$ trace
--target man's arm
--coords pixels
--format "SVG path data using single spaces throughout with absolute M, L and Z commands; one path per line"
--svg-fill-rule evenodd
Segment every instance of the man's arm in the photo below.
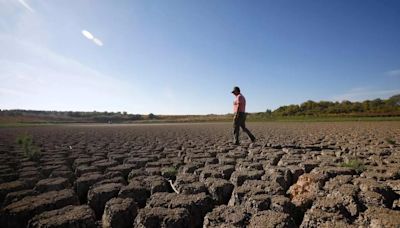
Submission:
M 239 116 L 239 112 L 241 103 L 238 101 L 237 111 L 236 109 L 234 116 L 234 120 L 237 120 Z

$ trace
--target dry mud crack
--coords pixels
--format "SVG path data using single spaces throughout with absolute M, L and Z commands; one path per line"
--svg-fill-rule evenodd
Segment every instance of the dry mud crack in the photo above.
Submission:
M 191 227 L 400 227 L 400 122 L 348 122 L 338 123 L 250 123 L 249 126 L 257 137 L 256 143 L 252 144 L 244 137 L 240 146 L 231 145 L 231 124 L 175 124 L 151 125 L 74 125 L 0 129 L 0 227 Z M 41 151 L 41 158 L 36 161 L 29 161 L 15 141 L 20 134 L 30 134 Z

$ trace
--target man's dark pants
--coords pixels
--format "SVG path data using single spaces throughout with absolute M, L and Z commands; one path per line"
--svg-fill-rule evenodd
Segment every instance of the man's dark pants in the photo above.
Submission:
M 235 143 L 239 143 L 239 139 L 240 129 L 241 127 L 243 131 L 247 133 L 248 136 L 251 141 L 254 141 L 255 138 L 253 134 L 247 129 L 245 125 L 246 117 L 246 113 L 242 112 L 240 112 L 239 111 L 238 116 L 234 121 L 233 125 L 234 129 L 234 141 Z

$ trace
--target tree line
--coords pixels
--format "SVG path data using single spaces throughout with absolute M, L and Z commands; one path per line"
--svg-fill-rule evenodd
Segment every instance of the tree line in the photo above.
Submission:
M 102 112 L 94 111 L 90 112 L 76 111 L 48 111 L 32 110 L 14 109 L 12 110 L 0 110 L 0 116 L 23 117 L 32 117 L 41 119 L 45 119 L 51 121 L 79 122 L 99 122 L 103 123 L 112 122 L 120 122 L 133 121 L 147 119 L 157 119 L 158 117 L 151 113 L 149 115 L 133 114 L 128 114 L 126 111 L 122 112 Z
M 281 116 L 348 116 L 352 115 L 367 116 L 400 116 L 400 94 L 391 97 L 385 100 L 382 99 L 366 100 L 362 102 L 352 102 L 347 100 L 339 102 L 323 101 L 317 102 L 310 100 L 303 103 L 299 105 L 291 104 L 293 105 L 282 106 L 277 109 L 273 111 L 267 110 L 264 115 Z

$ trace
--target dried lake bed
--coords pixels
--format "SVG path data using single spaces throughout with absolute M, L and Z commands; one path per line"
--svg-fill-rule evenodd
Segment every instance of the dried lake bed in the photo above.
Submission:
M 0 128 L 0 227 L 322 227 L 400 227 L 400 121 L 385 122 L 268 123 L 249 123 L 248 127 L 258 139 L 252 144 L 242 133 L 241 146 L 232 145 L 232 123 L 98 125 L 85 124 L 6 128 Z M 33 137 L 34 147 L 40 149 L 40 157 L 36 159 L 26 159 L 23 147 L 15 141 L 22 135 Z

